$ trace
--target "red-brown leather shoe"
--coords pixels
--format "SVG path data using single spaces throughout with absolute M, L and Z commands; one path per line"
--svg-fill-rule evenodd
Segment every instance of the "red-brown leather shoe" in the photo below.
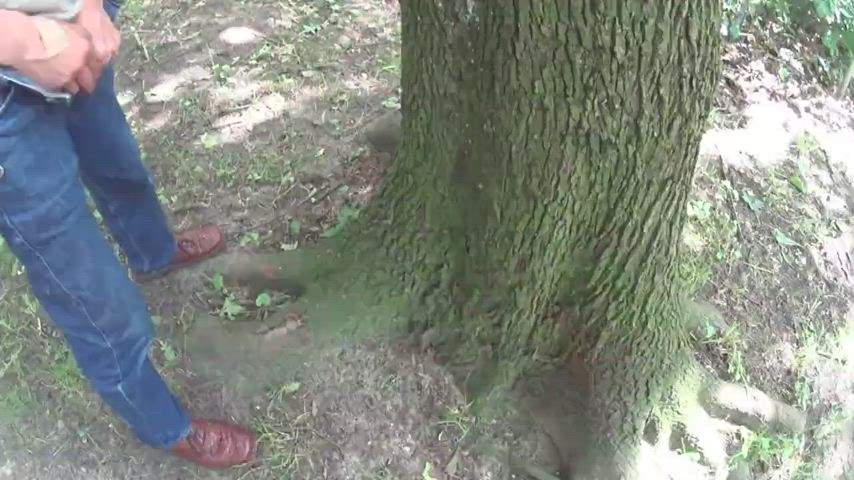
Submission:
M 137 273 L 133 276 L 137 281 L 144 282 L 159 278 L 175 270 L 189 266 L 210 258 L 222 252 L 225 248 L 225 238 L 222 232 L 218 227 L 210 225 L 185 231 L 176 235 L 177 251 L 172 263 L 164 269 L 150 273 Z
M 189 436 L 172 449 L 172 453 L 185 460 L 209 469 L 226 469 L 245 464 L 255 459 L 257 445 L 255 436 L 248 430 L 238 426 L 221 422 L 205 420 L 192 420 Z

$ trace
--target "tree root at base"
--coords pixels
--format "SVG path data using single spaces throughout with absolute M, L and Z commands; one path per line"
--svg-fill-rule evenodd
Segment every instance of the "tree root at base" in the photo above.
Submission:
M 654 412 L 643 439 L 639 438 L 632 448 L 621 450 L 618 455 L 604 455 L 592 445 L 590 400 L 583 376 L 568 370 L 551 372 L 536 380 L 540 389 L 527 382 L 518 392 L 533 421 L 549 440 L 555 457 L 541 466 L 517 461 L 514 469 L 520 476 L 540 480 L 668 480 L 726 480 L 730 478 L 731 460 L 751 431 L 797 434 L 803 432 L 806 422 L 805 414 L 755 389 L 722 381 L 711 376 L 697 365 L 689 364 L 681 379 L 675 383 L 661 407 Z M 229 254 L 213 261 L 208 268 L 223 275 L 226 281 L 256 289 L 283 291 L 298 297 L 319 280 L 347 268 L 328 244 L 295 251 L 273 254 Z M 695 327 L 709 321 L 707 317 L 696 323 Z
M 310 285 L 340 268 L 333 259 L 337 257 L 335 249 L 324 245 L 316 245 L 312 247 L 278 253 L 248 253 L 240 252 L 223 255 L 213 260 L 205 268 L 212 273 L 222 274 L 226 282 L 239 285 L 254 291 L 274 291 L 283 292 L 295 297 L 301 296 Z
M 676 384 L 662 407 L 654 412 L 644 436 L 628 457 L 622 460 L 613 457 L 599 458 L 598 452 L 591 452 L 586 402 L 573 392 L 570 379 L 566 373 L 557 372 L 537 381 L 545 381 L 549 388 L 521 391 L 522 399 L 536 425 L 551 441 L 557 458 L 537 468 L 561 480 L 720 480 L 752 478 L 743 466 L 733 465 L 732 459 L 753 431 L 783 434 L 800 434 L 805 430 L 806 418 L 803 413 L 751 387 L 736 385 L 714 378 L 693 364 Z M 612 470 L 614 465 L 619 473 L 610 478 L 592 473 Z M 538 480 L 543 477 L 528 472 L 527 477 Z M 589 463 L 604 463 L 601 467 Z

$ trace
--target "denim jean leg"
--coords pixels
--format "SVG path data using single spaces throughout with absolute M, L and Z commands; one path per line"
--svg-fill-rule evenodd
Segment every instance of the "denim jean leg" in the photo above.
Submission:
M 78 163 L 73 142 L 67 128 L 68 108 L 49 105 L 33 94 L 0 88 L 0 233 L 26 269 L 33 292 L 67 341 L 82 372 L 101 396 L 144 442 L 155 448 L 170 448 L 187 435 L 190 425 L 188 415 L 152 365 L 149 354 L 154 332 L 148 310 L 137 287 L 132 283 L 104 237 L 87 205 L 84 190 L 79 180 Z
M 152 175 L 142 161 L 139 147 L 115 94 L 113 68 L 108 66 L 92 95 L 77 95 L 71 108 L 68 127 L 80 164 L 81 177 L 92 196 L 107 226 L 127 257 L 130 268 L 136 272 L 147 273 L 159 271 L 170 264 L 177 251 L 176 241 L 159 201 Z

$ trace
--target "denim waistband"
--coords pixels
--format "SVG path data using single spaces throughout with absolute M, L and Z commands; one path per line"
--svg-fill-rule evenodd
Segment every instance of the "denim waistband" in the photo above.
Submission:
M 71 104 L 72 96 L 66 92 L 55 90 L 45 89 L 16 70 L 8 67 L 0 67 L 0 81 L 4 81 L 13 86 L 19 86 L 32 93 L 40 96 L 50 103 L 56 103 Z

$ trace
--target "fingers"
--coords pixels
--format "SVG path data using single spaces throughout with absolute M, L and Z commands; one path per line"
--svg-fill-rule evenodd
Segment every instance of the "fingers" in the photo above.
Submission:
M 80 72 L 78 72 L 78 83 L 83 91 L 87 93 L 92 93 L 97 85 L 97 82 L 109 60 L 106 62 L 102 60 L 102 56 L 97 52 L 96 48 L 92 48 L 87 57 L 86 66 L 82 68 Z
M 81 68 L 77 73 L 75 80 L 76 83 L 79 87 L 79 89 L 88 94 L 90 94 L 94 91 L 97 84 L 97 80 L 98 76 L 89 68 Z
M 72 96 L 77 94 L 80 90 L 80 89 L 79 85 L 74 81 L 72 81 L 62 86 L 62 90 L 72 95 Z
M 120 51 L 121 43 L 121 34 L 114 24 L 110 22 L 108 26 L 108 31 L 110 32 L 111 44 L 111 60 L 117 56 Z
M 101 35 L 94 37 L 94 47 L 98 55 L 100 61 L 105 65 L 109 64 L 117 55 L 119 51 L 121 40 L 121 36 L 118 30 L 110 20 L 108 16 L 104 15 L 102 23 Z
M 109 39 L 104 42 L 98 42 L 93 45 L 96 58 L 102 66 L 106 66 L 118 55 L 119 47 L 118 43 Z
M 113 55 L 107 46 L 103 44 L 99 44 L 94 46 L 93 53 L 94 53 L 92 61 L 96 70 L 101 71 L 109 64 L 112 59 Z

